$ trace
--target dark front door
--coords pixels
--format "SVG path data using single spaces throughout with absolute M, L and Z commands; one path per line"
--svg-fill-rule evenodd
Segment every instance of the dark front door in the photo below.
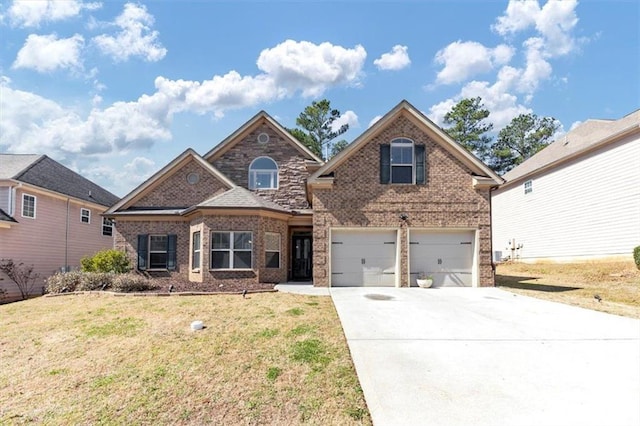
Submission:
M 292 235 L 292 280 L 312 280 L 312 237 L 309 235 Z

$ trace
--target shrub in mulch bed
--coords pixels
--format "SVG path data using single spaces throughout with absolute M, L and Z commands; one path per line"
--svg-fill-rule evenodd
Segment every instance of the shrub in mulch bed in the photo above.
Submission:
M 107 290 L 118 292 L 126 292 L 147 291 L 157 288 L 156 284 L 152 281 L 144 277 L 134 273 L 119 274 L 109 273 L 71 271 L 73 272 L 57 273 L 50 277 L 46 280 L 47 288 L 47 292 L 52 294 L 82 291 Z

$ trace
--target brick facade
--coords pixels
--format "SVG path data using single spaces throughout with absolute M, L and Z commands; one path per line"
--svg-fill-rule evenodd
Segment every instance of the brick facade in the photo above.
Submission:
M 249 166 L 254 159 L 263 156 L 269 157 L 277 163 L 279 170 L 278 176 L 279 184 L 277 190 L 259 190 L 255 193 L 290 209 L 309 209 L 306 191 L 306 182 L 309 175 L 306 164 L 306 159 L 301 152 L 283 138 L 280 133 L 263 124 L 239 141 L 221 157 L 213 160 L 212 164 L 226 176 L 239 186 L 249 188 L 248 183 Z M 265 144 L 258 143 L 257 138 L 260 133 L 267 133 L 271 139 Z
M 221 182 L 200 164 L 192 160 L 172 174 L 152 190 L 134 203 L 132 207 L 189 207 L 204 201 L 227 190 L 227 186 Z M 200 180 L 195 184 L 190 184 L 187 180 L 187 176 L 191 173 L 196 173 Z
M 177 234 L 177 265 L 175 271 L 160 272 L 148 272 L 153 276 L 173 276 L 195 282 L 203 283 L 201 289 L 205 291 L 212 286 L 223 286 L 227 283 L 249 285 L 259 283 L 272 283 L 287 282 L 288 238 L 287 219 L 257 215 L 210 215 L 200 216 L 190 221 L 141 220 L 119 220 L 116 226 L 115 237 L 115 247 L 126 252 L 133 266 L 137 266 L 137 237 L 141 234 Z M 247 231 L 253 234 L 252 270 L 210 270 L 211 246 L 211 231 Z M 264 237 L 266 231 L 281 234 L 280 261 L 280 268 L 267 268 L 265 264 Z M 201 231 L 201 266 L 197 272 L 191 269 L 191 235 L 197 231 Z
M 329 228 L 334 227 L 372 227 L 397 228 L 400 233 L 400 282 L 402 286 L 408 286 L 407 228 L 458 228 L 475 229 L 479 234 L 479 285 L 484 286 L 494 286 L 491 262 L 490 201 L 489 189 L 477 190 L 472 187 L 472 172 L 407 118 L 400 116 L 385 129 L 363 145 L 335 170 L 333 187 L 324 189 L 317 188 L 313 190 L 314 258 L 314 285 L 329 286 Z M 380 184 L 379 167 L 379 146 L 399 137 L 410 138 L 416 145 L 426 145 L 426 185 L 391 184 Z M 406 221 L 400 220 L 399 213 L 406 213 L 410 218 Z

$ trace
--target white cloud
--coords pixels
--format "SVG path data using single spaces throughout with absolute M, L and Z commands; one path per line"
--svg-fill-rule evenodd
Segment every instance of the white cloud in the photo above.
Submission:
M 349 125 L 349 128 L 354 128 L 359 126 L 358 117 L 353 111 L 349 110 L 342 114 L 339 118 L 333 121 L 332 126 L 332 131 L 336 131 L 345 124 Z
M 52 22 L 67 19 L 79 15 L 83 9 L 91 10 L 95 10 L 101 7 L 101 3 L 84 3 L 80 0 L 14 0 L 8 11 L 8 18 L 13 26 L 30 27 L 37 27 L 43 22 Z
M 377 115 L 372 119 L 370 120 L 367 127 L 369 127 L 368 128 L 372 126 L 384 116 L 381 115 Z
M 442 84 L 459 83 L 475 75 L 491 71 L 494 67 L 508 63 L 511 59 L 514 53 L 514 49 L 512 47 L 502 44 L 494 48 L 488 48 L 478 42 L 472 41 L 467 41 L 463 42 L 459 40 L 450 44 L 436 53 L 435 62 L 444 66 L 437 75 L 436 82 Z
M 82 69 L 82 63 L 80 57 L 81 50 L 84 44 L 84 39 L 81 35 L 77 34 L 69 38 L 62 39 L 58 39 L 55 34 L 40 36 L 42 35 L 30 34 L 17 55 L 17 57 L 12 66 L 14 68 L 23 68 L 32 69 L 42 73 L 53 71 L 57 69 L 67 69 L 78 70 Z
M 97 165 L 94 163 L 85 164 L 81 162 L 75 163 L 73 167 L 82 175 L 91 180 L 97 183 L 103 182 L 109 184 L 109 190 L 117 195 L 122 196 L 129 192 L 156 172 L 159 168 L 154 161 L 146 157 L 138 156 L 123 166 L 117 168 L 107 165 L 102 162 Z
M 408 54 L 408 46 L 395 45 L 391 52 L 382 54 L 382 56 L 374 61 L 374 65 L 375 65 L 381 70 L 400 70 L 410 65 L 411 61 Z
M 114 25 L 120 28 L 120 31 L 114 36 L 104 34 L 94 37 L 93 40 L 103 54 L 110 56 L 116 61 L 125 61 L 134 56 L 140 57 L 150 62 L 160 61 L 166 55 L 167 51 L 158 40 L 159 32 L 151 29 L 154 23 L 154 17 L 148 13 L 145 6 L 131 3 L 127 3 L 124 7 L 123 13 L 116 18 Z
M 0 101 L 0 151 L 15 152 L 44 152 L 55 158 L 97 157 L 116 152 L 123 154 L 138 149 L 150 149 L 154 144 L 171 139 L 171 125 L 174 114 L 184 112 L 222 116 L 229 109 L 249 107 L 294 95 L 297 91 L 321 94 L 324 90 L 334 86 L 354 84 L 360 74 L 360 68 L 354 65 L 351 56 L 363 58 L 355 63 L 361 67 L 366 54 L 360 54 L 361 47 L 351 50 L 327 44 L 318 46 L 328 55 L 316 58 L 314 63 L 321 69 L 333 69 L 332 77 L 316 73 L 314 68 L 298 68 L 300 78 L 293 83 L 283 76 L 282 69 L 275 66 L 266 68 L 269 72 L 245 77 L 234 71 L 204 81 L 172 80 L 162 77 L 155 78 L 155 93 L 141 95 L 137 100 L 129 102 L 117 102 L 102 107 L 103 99 L 99 96 L 86 100 L 92 104 L 91 111 L 84 112 L 62 106 L 53 101 L 29 92 L 14 89 L 9 78 L 1 77 L 2 93 Z M 340 119 L 354 126 L 358 125 L 356 113 L 347 110 Z
M 544 40 L 542 52 L 546 57 L 554 57 L 564 55 L 572 51 L 576 45 L 576 41 L 571 33 L 578 21 L 575 10 L 577 6 L 577 0 L 550 0 L 541 8 L 537 1 L 510 0 L 504 15 L 497 18 L 497 22 L 491 28 L 502 36 L 512 35 L 535 27 Z
M 320 96 L 328 87 L 343 84 L 358 85 L 366 55 L 366 51 L 360 44 L 351 49 L 325 42 L 318 45 L 305 41 L 287 40 L 270 49 L 266 49 L 261 52 L 257 61 L 258 68 L 274 80 L 275 85 L 284 89 L 289 93 L 300 90 L 303 96 L 310 97 Z

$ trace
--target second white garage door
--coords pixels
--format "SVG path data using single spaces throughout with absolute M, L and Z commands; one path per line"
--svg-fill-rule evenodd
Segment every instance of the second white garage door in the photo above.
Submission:
M 473 286 L 473 268 L 475 231 L 432 231 L 410 230 L 410 263 L 411 285 L 416 285 L 416 277 L 422 272 L 433 276 L 433 286 Z
M 397 231 L 375 230 L 332 230 L 331 255 L 331 286 L 396 286 Z

